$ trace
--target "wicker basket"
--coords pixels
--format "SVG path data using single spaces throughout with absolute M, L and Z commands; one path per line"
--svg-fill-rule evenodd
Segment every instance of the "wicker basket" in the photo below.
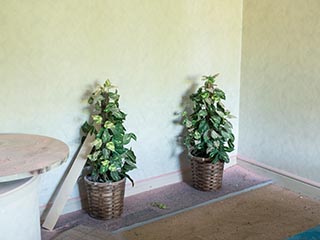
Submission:
M 219 161 L 215 164 L 211 163 L 212 160 L 208 158 L 204 158 L 196 157 L 192 155 L 189 153 L 189 157 L 191 161 L 192 175 L 193 186 L 197 189 L 204 191 L 213 191 L 218 189 L 221 188 L 222 184 L 223 172 L 224 166 L 224 162 Z
M 84 177 L 85 181 L 84 180 L 87 191 L 88 205 L 89 205 L 88 214 L 92 217 L 100 219 L 111 219 L 117 217 L 121 215 L 123 211 L 123 204 L 125 188 L 125 178 L 117 182 L 107 183 L 99 183 L 90 181 L 87 177 Z

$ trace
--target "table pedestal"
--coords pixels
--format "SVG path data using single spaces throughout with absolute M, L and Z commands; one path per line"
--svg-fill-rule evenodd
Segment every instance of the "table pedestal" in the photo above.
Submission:
M 30 178 L 7 182 L 0 183 L 0 226 L 1 240 L 41 240 L 39 208 L 39 176 L 35 176 Z

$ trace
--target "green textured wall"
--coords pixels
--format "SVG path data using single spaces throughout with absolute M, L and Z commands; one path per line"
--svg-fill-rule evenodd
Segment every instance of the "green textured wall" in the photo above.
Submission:
M 316 181 L 320 182 L 319 168 L 320 140 L 319 128 L 320 118 L 320 46 L 320 0 L 244 0 L 243 11 L 243 28 L 241 78 L 240 123 L 239 148 L 238 152 L 241 157 L 254 160 L 285 171 Z
M 120 102 L 122 108 L 128 115 L 126 125 L 128 130 L 135 132 L 139 141 L 133 145 L 137 158 L 139 169 L 131 173 L 134 179 L 139 180 L 175 171 L 180 169 L 179 156 L 182 150 L 177 146 L 176 139 L 182 128 L 173 124 L 173 113 L 180 110 L 179 105 L 184 94 L 191 85 L 193 79 L 198 79 L 204 74 L 221 73 L 219 83 L 225 90 L 228 97 L 227 105 L 234 115 L 238 116 L 240 77 L 240 56 L 242 1 L 236 0 L 162 0 L 158 1 L 142 0 L 119 1 L 105 0 L 16 1 L 1 1 L 0 14 L 0 95 L 1 117 L 0 132 L 20 132 L 47 135 L 61 139 L 71 147 L 71 158 L 79 144 L 79 127 L 88 116 L 84 109 L 87 103 L 81 99 L 96 81 L 101 82 L 108 78 L 118 87 L 121 95 Z M 44 175 L 42 182 L 40 204 L 47 204 L 67 164 Z M 238 128 L 238 119 L 234 119 L 234 124 L 236 136 Z M 76 188 L 71 197 L 77 197 L 79 192 Z

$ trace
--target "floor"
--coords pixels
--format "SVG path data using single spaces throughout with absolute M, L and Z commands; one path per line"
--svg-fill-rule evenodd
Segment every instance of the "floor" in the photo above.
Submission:
M 65 215 L 60 218 L 55 231 L 42 230 L 42 240 L 54 239 L 59 240 L 119 239 L 141 240 L 186 239 L 283 239 L 320 224 L 320 203 L 272 185 L 270 180 L 252 173 L 238 166 L 235 166 L 226 170 L 224 176 L 224 181 L 222 189 L 216 192 L 202 192 L 194 189 L 185 183 L 175 184 L 126 198 L 124 212 L 121 218 L 107 221 L 102 221 L 91 218 L 83 211 Z
M 243 240 L 278 240 L 286 239 L 301 232 L 314 227 L 320 224 L 320 202 L 306 198 L 297 194 L 274 185 L 270 185 L 265 187 L 214 203 L 161 220 L 122 232 L 121 237 L 130 240 L 167 240 L 172 239 L 195 240 L 222 240 Z M 316 239 L 320 239 L 318 234 Z M 308 240 L 312 240 L 314 238 L 308 238 Z

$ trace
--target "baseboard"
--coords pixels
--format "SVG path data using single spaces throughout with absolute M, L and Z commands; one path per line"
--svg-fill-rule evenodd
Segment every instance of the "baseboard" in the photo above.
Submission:
M 245 158 L 241 156 L 237 156 L 237 164 L 240 166 L 245 168 L 258 174 L 272 179 L 274 183 L 278 185 L 300 194 L 316 199 L 320 200 L 320 183 L 307 179 L 301 177 L 285 171 L 277 169 L 267 165 L 251 160 Z
M 125 197 L 126 197 L 134 195 L 151 190 L 169 185 L 177 183 L 184 181 L 190 181 L 191 179 L 190 170 L 191 169 L 187 168 L 185 169 L 169 173 L 154 177 L 142 180 L 136 182 L 134 187 L 133 188 L 129 182 L 126 187 Z M 229 163 L 225 165 L 225 170 L 226 169 L 236 164 L 236 156 L 232 156 L 230 157 L 230 161 Z
M 126 183 L 125 197 L 133 196 L 134 195 L 155 189 L 184 181 L 190 181 L 190 169 L 186 168 L 187 169 L 180 170 L 149 178 L 141 180 L 136 181 L 134 187 L 132 187 L 130 182 Z M 70 198 L 67 202 L 62 213 L 65 214 L 80 210 L 87 207 L 84 204 L 85 201 L 79 197 L 74 198 Z M 225 165 L 225 169 L 226 169 L 236 164 L 236 156 L 231 156 L 229 163 Z M 41 215 L 50 205 L 40 206 L 40 211 Z

